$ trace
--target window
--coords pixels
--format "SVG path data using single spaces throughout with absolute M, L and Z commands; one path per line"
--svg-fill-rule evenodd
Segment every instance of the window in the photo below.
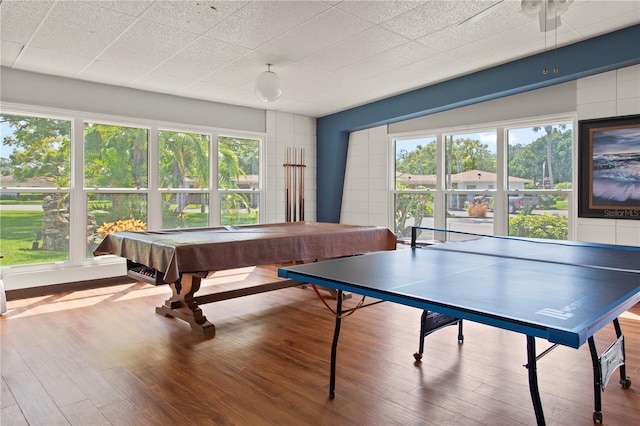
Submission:
M 493 217 L 493 190 L 497 183 L 497 167 L 496 146 L 497 134 L 496 130 L 481 132 L 449 134 L 444 134 L 445 176 L 445 198 L 447 209 L 445 220 L 446 229 L 461 232 L 468 232 L 489 235 L 494 234 Z
M 411 227 L 416 226 L 433 227 L 434 194 L 436 187 L 437 158 L 436 153 L 436 137 L 426 137 L 422 138 L 397 140 L 395 144 L 394 209 L 394 231 L 398 237 L 405 238 L 410 237 Z
M 511 128 L 507 130 L 508 150 L 508 196 L 507 211 L 509 215 L 508 226 L 509 235 L 515 236 L 560 239 L 567 239 L 569 234 L 568 215 L 573 176 L 573 134 L 571 121 L 560 123 L 545 123 L 531 127 Z
M 0 116 L 2 144 L 0 167 L 2 179 L 0 197 L 0 251 L 3 255 L 2 266 L 24 265 L 31 269 L 51 269 L 55 266 L 32 267 L 28 265 L 65 262 L 87 265 L 92 264 L 93 251 L 108 233 L 124 230 L 165 229 L 259 223 L 262 187 L 261 166 L 262 140 L 249 134 L 217 134 L 214 129 L 198 127 L 179 129 L 134 119 L 121 123 L 119 118 L 97 116 L 85 117 L 72 112 L 64 119 L 12 111 Z
M 574 136 L 570 119 L 554 122 L 543 122 L 488 129 L 469 130 L 464 132 L 440 132 L 432 136 L 394 139 L 395 159 L 394 191 L 394 231 L 399 238 L 409 237 L 411 225 L 456 231 L 460 234 L 449 234 L 447 238 L 466 238 L 463 233 L 510 235 L 514 236 L 559 239 L 569 239 L 569 207 L 572 194 Z
M 92 252 L 107 234 L 118 231 L 147 229 L 148 149 L 149 129 L 87 122 L 84 126 L 84 186 L 86 195 L 88 256 L 92 256 Z
M 209 190 L 210 174 L 209 159 L 210 135 L 184 132 L 166 131 L 160 131 L 158 135 L 159 168 L 159 185 L 162 196 L 162 229 L 172 229 L 194 227 L 206 227 L 209 223 L 209 194 L 205 191 Z
M 0 250 L 4 257 L 2 266 L 65 261 L 69 260 L 69 246 L 70 228 L 74 219 L 69 215 L 71 166 L 70 159 L 71 121 L 47 117 L 0 114 L 2 145 L 1 149 L 2 191 L 0 195 Z
M 222 136 L 218 137 L 218 187 L 220 195 L 221 225 L 235 224 L 254 224 L 259 222 L 260 188 L 260 141 L 256 139 Z

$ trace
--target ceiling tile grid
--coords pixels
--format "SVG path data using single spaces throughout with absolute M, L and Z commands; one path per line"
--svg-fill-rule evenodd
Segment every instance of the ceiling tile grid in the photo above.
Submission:
M 414 1 L 264 0 L 146 0 L 142 1 L 74 0 L 0 0 L 0 65 L 23 70 L 220 102 L 318 117 L 346 109 L 576 42 L 640 23 L 640 0 L 569 0 L 567 10 L 560 14 L 561 26 L 542 32 L 538 17 L 522 13 L 521 0 L 418 0 Z M 272 103 L 261 102 L 252 91 L 255 79 L 268 65 L 279 75 L 283 89 L 283 97 Z M 539 10 L 544 10 L 544 0 L 527 0 Z

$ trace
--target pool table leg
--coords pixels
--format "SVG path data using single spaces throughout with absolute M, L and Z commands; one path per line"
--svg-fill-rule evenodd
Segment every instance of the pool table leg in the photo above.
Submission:
M 199 290 L 202 277 L 198 274 L 184 273 L 177 282 L 170 284 L 172 291 L 172 297 L 166 300 L 162 306 L 156 307 L 156 313 L 168 317 L 176 317 L 190 324 L 192 331 L 211 337 L 215 335 L 215 326 L 206 319 L 194 298 L 195 293 Z

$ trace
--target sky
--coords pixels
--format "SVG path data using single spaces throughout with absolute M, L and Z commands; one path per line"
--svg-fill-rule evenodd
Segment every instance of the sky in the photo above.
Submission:
M 11 147 L 4 146 L 1 141 L 4 140 L 4 137 L 12 133 L 13 133 L 10 126 L 6 123 L 1 123 L 0 126 L 0 157 L 2 158 L 6 158 L 10 155 L 13 150 Z
M 545 134 L 543 130 L 535 131 L 530 127 L 526 128 L 517 128 L 509 129 L 509 143 L 527 145 L 536 140 Z M 494 155 L 497 150 L 496 132 L 476 132 L 474 133 L 463 133 L 455 134 L 454 137 L 462 137 L 474 140 L 478 140 L 483 144 L 487 145 L 488 149 Z M 418 145 L 423 146 L 436 139 L 432 137 L 426 138 L 402 139 L 402 148 L 410 151 L 415 150 Z M 567 126 L 567 129 L 571 129 L 573 126 Z
M 640 127 L 637 126 L 632 128 L 597 131 L 594 132 L 593 147 L 593 154 L 598 155 L 615 154 L 640 153 Z

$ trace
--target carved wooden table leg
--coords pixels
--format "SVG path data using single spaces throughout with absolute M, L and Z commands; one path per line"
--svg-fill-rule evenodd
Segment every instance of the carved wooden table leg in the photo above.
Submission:
M 156 307 L 156 313 L 168 317 L 175 317 L 187 322 L 191 325 L 192 331 L 202 333 L 206 336 L 215 336 L 215 326 L 206 319 L 194 298 L 194 294 L 199 290 L 202 276 L 198 274 L 184 273 L 176 283 L 171 283 L 172 297 L 166 300 L 162 306 Z

